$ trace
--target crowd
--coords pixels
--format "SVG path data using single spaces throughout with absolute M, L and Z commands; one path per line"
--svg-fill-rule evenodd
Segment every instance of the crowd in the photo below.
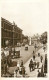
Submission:
M 47 73 L 47 54 L 45 54 L 44 65 L 43 62 L 43 56 L 40 55 L 40 53 L 38 53 L 38 57 L 40 58 L 40 62 L 35 60 L 36 58 L 34 51 L 33 52 L 33 59 L 30 60 L 29 66 L 30 72 L 35 70 L 36 68 L 38 70 L 38 74 L 37 77 L 45 77 Z M 40 63 L 42 63 L 41 67 L 39 67 L 40 65 Z M 44 51 L 45 53 L 45 50 Z
M 17 66 L 15 71 L 14 69 L 14 77 L 17 77 L 17 74 L 22 75 L 20 76 L 25 77 L 25 71 L 26 73 L 25 68 L 23 64 L 23 60 L 21 60 L 21 65 L 18 60 Z
M 35 60 L 36 58 L 35 51 L 33 51 L 33 56 L 29 63 L 29 68 L 30 72 L 36 70 L 34 69 L 38 69 L 38 73 L 37 77 L 45 77 L 47 73 L 47 54 L 45 54 L 45 60 L 43 65 L 42 61 L 43 63 L 43 56 L 40 55 L 40 53 L 38 53 L 38 58 L 40 58 L 40 62 Z M 2 55 L 1 63 L 1 67 L 2 73 L 1 71 L 3 77 L 5 73 L 5 77 L 6 75 L 6 74 L 8 71 L 8 66 L 9 68 L 12 63 L 11 59 L 12 58 L 8 56 L 7 58 L 4 53 L 4 52 L 0 55 Z M 17 61 L 16 70 L 14 70 L 13 75 L 14 77 L 18 77 L 18 73 L 23 77 L 25 77 L 26 73 L 25 66 L 24 68 L 23 60 L 21 60 L 20 64 L 19 61 Z M 40 63 L 42 63 L 42 66 L 39 68 Z M 45 48 L 43 48 L 43 49 L 45 53 Z M 40 70 L 41 70 L 41 71 L 40 72 Z M 11 74 L 11 76 L 12 76 L 12 75 Z
M 33 53 L 33 57 L 30 61 L 29 64 L 29 68 L 30 72 L 34 71 L 36 68 L 38 73 L 37 76 L 38 77 L 45 77 L 47 73 L 47 54 L 45 54 L 45 58 L 44 63 L 43 65 L 43 57 L 39 52 L 38 55 L 37 55 L 39 59 L 40 57 L 40 62 L 38 61 L 36 61 L 36 56 L 34 50 Z M 20 76 L 21 74 L 23 78 L 24 77 L 26 76 L 26 72 L 27 72 L 25 69 L 23 62 L 23 61 L 22 59 L 20 64 L 18 60 L 16 71 L 15 69 L 14 73 L 14 77 L 16 77 L 19 72 Z M 40 65 L 40 63 L 42 63 L 41 67 L 39 67 Z M 44 51 L 45 53 L 45 50 Z

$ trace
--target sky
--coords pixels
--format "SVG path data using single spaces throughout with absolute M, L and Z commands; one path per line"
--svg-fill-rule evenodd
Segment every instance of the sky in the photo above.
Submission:
M 23 30 L 23 34 L 26 35 L 31 36 L 37 33 L 40 34 L 41 34 L 46 31 L 48 30 L 48 0 L 1 0 L 1 17 L 2 17 L 11 22 L 12 24 L 14 20 L 15 24 Z

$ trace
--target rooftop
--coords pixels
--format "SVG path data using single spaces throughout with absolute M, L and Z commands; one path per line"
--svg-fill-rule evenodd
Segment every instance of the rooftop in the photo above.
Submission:
M 5 19 L 1 17 L 1 21 L 4 21 L 12 26 L 15 25 L 13 26 L 17 27 L 19 30 L 24 31 L 18 27 L 15 23 L 15 22 L 12 23 Z

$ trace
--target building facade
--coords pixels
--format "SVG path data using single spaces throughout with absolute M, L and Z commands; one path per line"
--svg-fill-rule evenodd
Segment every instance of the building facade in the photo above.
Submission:
M 47 32 L 45 32 L 41 35 L 40 39 L 41 43 L 46 44 L 47 42 Z
M 34 44 L 38 44 L 40 39 L 40 35 L 36 35 L 38 34 L 34 35 L 31 37 L 31 44 L 36 45 Z
M 1 47 L 5 47 L 6 45 L 6 43 L 7 39 L 9 43 L 8 44 L 9 46 L 13 46 L 17 45 L 18 42 L 22 42 L 22 28 L 21 30 L 18 26 L 17 28 L 17 25 L 15 25 L 14 21 L 13 24 L 7 20 L 3 18 L 1 18 Z
M 25 36 L 23 33 L 22 36 L 22 41 L 24 44 L 28 44 L 28 36 Z

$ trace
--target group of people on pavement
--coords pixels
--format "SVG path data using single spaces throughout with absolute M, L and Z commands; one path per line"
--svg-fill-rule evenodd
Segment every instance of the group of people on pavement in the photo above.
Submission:
M 6 78 L 6 74 L 9 73 L 11 77 L 14 73 L 14 77 L 17 77 L 17 73 L 20 72 L 18 73 L 24 77 L 25 75 L 25 68 L 23 62 L 23 60 L 21 60 L 20 64 L 19 61 L 17 61 L 16 70 L 15 69 L 13 74 L 10 74 L 10 72 L 8 70 L 11 64 L 12 66 L 13 64 L 11 60 L 11 57 L 10 56 L 6 57 L 3 51 L 2 53 L 1 56 L 2 54 L 1 65 L 2 65 L 1 68 L 1 76 L 5 76 Z
M 31 59 L 29 64 L 30 72 L 34 70 L 35 70 L 36 62 L 32 62 L 34 61 Z
M 47 54 L 45 54 L 45 56 L 44 65 L 43 62 L 43 56 L 39 54 L 41 53 L 38 53 L 38 57 L 40 58 L 40 62 L 38 61 L 37 63 L 35 59 L 37 58 L 36 57 L 34 50 L 33 52 L 33 59 L 30 60 L 29 66 L 30 72 L 36 70 L 34 69 L 38 69 L 38 73 L 37 77 L 45 77 L 47 73 Z M 42 64 L 41 67 L 39 67 L 40 63 Z M 44 51 L 45 53 L 45 50 Z M 41 71 L 40 72 L 40 70 L 41 70 Z
M 43 63 L 43 56 L 39 54 L 41 53 L 38 53 L 38 57 L 40 57 L 40 62 L 38 61 L 37 63 L 35 59 L 36 59 L 35 51 L 33 51 L 33 59 L 30 60 L 29 64 L 29 68 L 30 72 L 36 70 L 34 69 L 38 69 L 38 73 L 37 77 L 45 77 L 47 72 L 47 55 L 45 55 L 45 58 L 44 65 L 43 65 L 42 61 Z M 23 61 L 22 59 L 19 65 L 19 60 L 17 63 L 16 70 L 14 70 L 14 77 L 18 77 L 17 76 L 18 73 L 24 77 L 25 77 L 25 71 L 26 73 L 25 68 L 23 62 Z M 7 63 L 9 67 L 12 62 L 10 57 L 7 57 L 6 59 L 4 52 L 2 54 L 2 63 L 1 64 L 5 66 L 3 67 L 2 65 L 2 71 L 4 67 L 4 73 L 8 72 L 7 71 Z M 39 66 L 41 62 L 42 64 L 42 65 L 40 69 L 42 70 L 40 72 L 39 67 Z M 45 53 L 45 46 L 43 49 Z M 36 48 L 36 47 L 35 46 L 35 48 Z M 6 63 L 6 64 L 5 65 L 5 63 Z
M 18 74 L 22 75 L 22 77 L 25 77 L 25 68 L 23 64 L 23 60 L 21 60 L 21 64 L 20 65 L 18 61 L 17 66 L 17 67 L 15 71 L 14 72 L 14 77 L 17 77 L 17 73 L 20 73 Z
M 40 62 L 35 60 L 36 58 L 35 51 L 33 51 L 33 59 L 30 60 L 29 64 L 29 68 L 30 72 L 36 70 L 34 69 L 38 69 L 38 72 L 37 77 L 45 77 L 45 76 L 47 72 L 47 56 L 45 57 L 45 61 L 43 66 L 43 57 L 39 52 L 37 56 L 40 58 Z M 20 66 L 18 65 L 17 64 L 17 69 L 15 70 L 16 74 L 16 75 L 13 76 L 17 76 L 17 72 L 20 72 L 18 73 L 24 77 L 25 77 L 25 71 L 26 73 L 25 68 L 23 64 L 23 60 L 21 60 L 21 62 Z M 42 64 L 41 68 L 40 66 L 39 68 L 41 62 Z M 41 70 L 41 71 L 40 72 L 40 70 Z M 15 73 L 14 72 L 14 74 L 15 74 Z

